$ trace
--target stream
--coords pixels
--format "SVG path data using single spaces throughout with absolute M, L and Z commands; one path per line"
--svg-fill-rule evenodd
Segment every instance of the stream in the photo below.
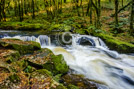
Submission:
M 109 87 L 106 89 L 134 89 L 134 56 L 132 55 L 124 54 L 120 54 L 117 52 L 109 49 L 107 45 L 101 39 L 97 37 L 85 35 L 73 34 L 70 35 L 71 37 L 68 44 L 67 45 L 61 42 L 60 36 L 56 35 L 49 35 L 33 34 L 26 32 L 13 31 L 9 31 L 1 30 L 0 33 L 0 38 L 16 38 L 25 41 L 34 41 L 39 42 L 42 48 L 48 48 L 52 50 L 55 55 L 61 54 L 63 55 L 65 60 L 70 68 L 70 69 L 74 70 L 76 74 L 82 74 L 87 78 L 91 80 L 99 82 Z M 102 87 L 98 88 L 101 89 L 105 89 Z M 62 34 L 61 39 L 63 36 Z

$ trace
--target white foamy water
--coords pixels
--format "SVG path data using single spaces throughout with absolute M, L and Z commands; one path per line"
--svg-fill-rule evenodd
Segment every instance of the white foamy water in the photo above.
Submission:
M 72 45 L 67 46 L 65 49 L 61 47 L 53 46 L 51 44 L 51 38 L 45 35 L 41 35 L 37 37 L 30 36 L 32 37 L 24 36 L 26 37 L 16 37 L 14 38 L 18 38 L 24 41 L 35 41 L 40 43 L 43 49 L 44 48 L 49 48 L 53 51 L 55 55 L 61 54 L 63 55 L 65 60 L 71 69 L 75 70 L 78 74 L 82 74 L 86 76 L 85 77 L 102 83 L 109 87 L 111 89 L 134 89 L 134 56 L 132 56 L 124 54 L 119 54 L 118 52 L 110 50 L 109 49 L 106 45 L 100 38 L 91 36 L 81 35 L 72 35 Z M 84 46 L 80 44 L 83 40 L 86 40 L 90 42 L 92 44 L 89 46 Z M 101 89 L 103 89 L 102 87 Z

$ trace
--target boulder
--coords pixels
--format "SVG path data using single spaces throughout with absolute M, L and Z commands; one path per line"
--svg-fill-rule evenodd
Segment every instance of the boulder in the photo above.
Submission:
M 20 56 L 19 52 L 17 51 L 8 49 L 0 48 L 0 60 L 4 62 L 10 63 L 18 60 Z
M 23 54 L 32 53 L 37 50 L 40 50 L 41 48 L 40 44 L 36 42 L 30 41 L 23 41 L 16 39 L 0 39 L 0 47 L 2 47 L 16 50 L 20 52 L 20 54 Z
M 32 73 L 30 77 L 32 77 L 30 79 L 31 85 L 31 89 L 34 89 L 32 88 L 37 89 L 68 89 L 66 88 L 65 87 L 54 80 L 53 80 L 51 72 L 49 72 L 49 71 L 45 69 L 40 69 L 42 70 L 38 70 Z
M 29 65 L 34 67 L 38 69 L 46 69 L 50 71 L 55 75 L 58 74 L 62 74 L 67 73 L 69 68 L 68 67 L 65 61 L 63 56 L 61 55 L 54 55 L 52 51 L 46 48 L 44 49 L 39 50 L 41 51 L 37 51 L 32 55 L 26 56 L 22 58 L 25 60 L 27 60 Z
M 51 58 L 52 59 L 48 61 L 43 65 L 43 69 L 44 68 L 52 72 L 54 75 L 59 74 L 63 74 L 68 72 L 68 67 L 65 61 L 64 60 L 63 54 L 62 56 L 61 54 L 59 55 L 55 56 L 57 55 L 52 55 Z
M 79 75 L 71 74 L 67 74 L 62 77 L 62 78 L 65 85 L 68 86 L 69 89 L 98 89 L 96 84 L 87 79 L 86 80 L 83 76 Z M 70 84 L 71 84 L 71 85 L 70 86 Z M 76 88 L 76 86 L 77 86 L 77 87 Z
M 0 88 L 3 89 L 29 89 L 30 88 L 29 84 L 29 80 L 27 76 L 24 74 L 20 73 L 16 74 L 9 73 L 7 74 L 3 74 L 3 76 L 5 76 L 3 80 L 3 81 L 0 82 Z M 1 75 L 1 74 L 0 73 L 0 75 Z

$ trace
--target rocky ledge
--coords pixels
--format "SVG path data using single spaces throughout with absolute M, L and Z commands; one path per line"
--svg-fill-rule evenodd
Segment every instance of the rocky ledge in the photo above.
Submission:
M 85 84 L 84 81 L 81 81 L 81 77 L 71 76 L 71 77 L 67 75 L 69 70 L 69 68 L 64 60 L 64 57 L 61 55 L 54 55 L 54 53 L 49 49 L 46 48 L 42 50 L 39 43 L 28 41 L 30 42 L 26 42 L 16 39 L 0 39 L 0 83 L 0 88 L 3 89 L 87 89 L 89 86 L 89 89 L 97 89 L 97 86 L 94 84 L 93 83 Z

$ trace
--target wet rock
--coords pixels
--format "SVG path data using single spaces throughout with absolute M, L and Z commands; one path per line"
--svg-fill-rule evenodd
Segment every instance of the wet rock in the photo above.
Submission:
M 111 50 L 115 50 L 119 52 L 120 53 L 133 53 L 134 51 L 134 45 L 130 43 L 121 41 L 117 39 L 110 35 L 102 34 L 103 33 L 98 34 L 94 33 L 93 35 L 99 37 L 103 40 L 104 40 L 104 41 L 108 46 Z
M 42 70 L 38 70 L 32 73 L 30 79 L 31 85 L 31 89 L 67 89 L 65 87 L 54 80 L 53 81 L 52 74 L 52 73 L 45 69 L 40 69 Z
M 0 74 L 3 73 L 9 73 L 13 71 L 10 69 L 10 65 L 4 62 L 0 61 Z
M 70 84 L 66 87 L 69 89 L 79 89 L 77 86 Z
M 26 70 L 28 66 L 28 62 L 25 60 L 20 60 L 15 62 L 14 62 L 10 64 L 10 68 L 13 72 L 18 73 L 19 73 L 25 70 L 25 68 Z
M 9 76 L 4 78 L 6 79 L 4 79 L 1 83 L 0 81 L 0 88 L 3 89 L 29 89 L 29 81 L 28 77 L 24 74 L 20 73 L 19 74 L 15 74 L 7 73 L 9 74 L 4 74 L 4 76 Z
M 0 48 L 0 60 L 4 62 L 10 63 L 18 60 L 20 56 L 19 52 L 17 51 L 8 49 Z
M 22 60 L 27 60 L 29 64 L 30 65 L 38 69 L 39 67 L 39 69 L 42 68 L 43 68 L 43 64 L 44 64 L 49 60 L 51 60 L 51 56 L 54 55 L 51 50 L 50 50 L 46 48 L 45 49 L 41 49 L 40 51 L 33 52 L 35 53 L 31 55 L 27 55 L 22 58 Z
M 23 54 L 32 53 L 37 50 L 40 50 L 41 48 L 40 44 L 36 42 L 30 41 L 24 41 L 26 42 L 16 39 L 0 39 L 0 47 L 2 47 L 16 50 L 20 52 L 20 54 Z
M 28 61 L 29 65 L 34 67 L 38 69 L 43 69 L 43 68 L 48 70 L 52 72 L 54 75 L 59 74 L 63 74 L 68 72 L 68 67 L 65 61 L 64 62 L 64 57 L 61 55 L 54 55 L 52 51 L 46 48 L 44 49 L 43 49 L 34 53 L 33 55 L 30 55 L 23 58 L 24 59 Z
M 65 61 L 64 62 L 64 58 L 63 55 L 59 55 L 55 56 L 57 55 L 52 55 L 51 58 L 51 60 L 49 60 L 43 65 L 43 69 L 44 68 L 50 71 L 55 75 L 58 74 L 62 74 L 67 73 L 69 68 L 68 67 Z
M 97 88 L 96 84 L 92 82 L 87 79 L 86 79 L 79 75 L 72 74 L 68 74 L 62 77 L 62 78 L 64 82 L 64 83 L 66 86 L 70 86 L 71 83 L 72 84 L 76 86 L 80 89 L 97 89 Z M 70 88 L 73 89 L 78 89 L 76 88 Z M 71 86 L 72 86 L 73 85 L 71 85 Z

